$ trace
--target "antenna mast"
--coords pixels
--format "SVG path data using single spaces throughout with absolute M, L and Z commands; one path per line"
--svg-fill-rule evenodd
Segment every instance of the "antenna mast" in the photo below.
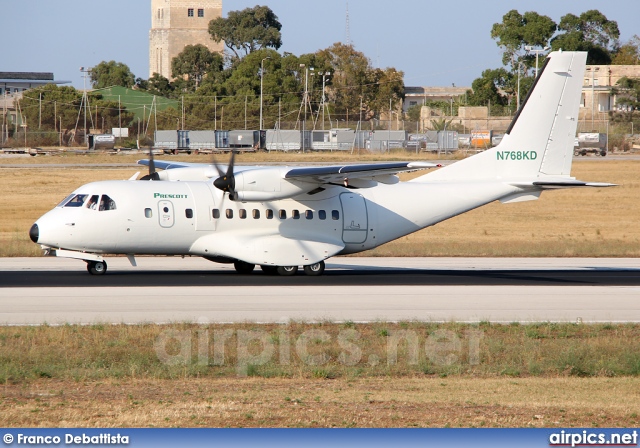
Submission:
M 350 35 L 350 26 L 349 15 L 348 0 L 346 3 L 346 45 L 348 46 L 352 46 L 352 43 Z

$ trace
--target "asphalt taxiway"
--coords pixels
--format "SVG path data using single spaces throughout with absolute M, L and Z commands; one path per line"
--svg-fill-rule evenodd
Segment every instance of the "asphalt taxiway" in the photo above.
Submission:
M 214 264 L 199 258 L 163 257 L 138 257 L 138 267 L 131 267 L 125 257 L 108 258 L 109 272 L 103 276 L 92 276 L 87 273 L 81 260 L 46 258 L 0 258 L 0 325 L 20 325 L 77 323 L 260 322 L 286 322 L 290 320 L 372 321 L 383 320 L 530 322 L 534 321 L 605 322 L 640 322 L 640 259 L 617 259 L 455 258 L 333 258 L 328 261 L 325 276 L 309 277 L 302 274 L 292 277 L 267 276 L 259 270 L 249 275 L 237 275 L 231 266 Z

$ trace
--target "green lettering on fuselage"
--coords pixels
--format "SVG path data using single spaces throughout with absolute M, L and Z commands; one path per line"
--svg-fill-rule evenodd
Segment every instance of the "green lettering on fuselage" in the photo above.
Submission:
M 509 160 L 513 161 L 532 160 L 537 160 L 537 151 L 496 151 L 497 160 Z
M 172 194 L 154 193 L 154 200 L 155 198 L 168 199 L 187 199 L 189 195 L 181 194 Z

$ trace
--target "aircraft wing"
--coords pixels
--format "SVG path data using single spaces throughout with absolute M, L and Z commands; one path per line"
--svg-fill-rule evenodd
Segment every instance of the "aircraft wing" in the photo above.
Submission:
M 342 183 L 349 179 L 371 179 L 375 178 L 379 179 L 385 176 L 391 176 L 402 172 L 406 172 L 438 167 L 442 165 L 424 162 L 393 162 L 389 163 L 345 165 L 310 167 L 294 168 L 289 170 L 284 177 L 286 179 L 323 184 L 324 183 Z
M 197 167 L 208 166 L 208 164 L 197 163 L 179 162 L 169 162 L 158 160 L 154 160 L 155 167 L 165 170 L 183 168 L 188 168 Z M 140 165 L 149 166 L 151 160 L 147 159 L 137 160 L 137 164 Z

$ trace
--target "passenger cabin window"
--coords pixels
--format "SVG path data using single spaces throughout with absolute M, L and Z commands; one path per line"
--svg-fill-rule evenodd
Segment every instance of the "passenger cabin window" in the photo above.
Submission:
M 300 219 L 300 212 L 297 210 L 293 210 L 292 213 L 292 218 L 298 220 L 296 219 Z
M 152 218 L 153 215 L 152 210 L 151 208 L 145 208 L 144 213 L 146 218 Z
M 252 211 L 252 215 L 254 219 L 260 219 L 260 211 L 257 209 L 253 209 Z
M 115 210 L 116 209 L 116 205 L 115 201 L 111 199 L 108 195 L 102 195 L 100 202 L 99 209 L 101 211 Z
M 273 210 L 269 209 L 267 209 L 266 212 L 266 218 L 269 219 L 273 219 L 274 215 L 274 214 Z
M 239 215 L 240 219 L 246 219 L 247 215 L 246 210 L 244 209 L 240 209 L 239 211 Z
M 279 210 L 279 219 L 283 220 L 287 218 L 286 210 Z
M 220 217 L 220 210 L 218 209 L 213 209 L 212 211 L 212 215 L 214 219 L 219 219 Z
M 87 194 L 77 194 L 69 199 L 64 205 L 64 207 L 82 207 L 88 196 Z
M 324 210 L 319 210 L 318 212 L 318 216 L 320 220 L 325 220 L 326 218 L 326 211 Z
M 339 211 L 337 210 L 333 210 L 332 213 L 332 219 L 335 220 L 339 220 Z
M 193 218 L 193 210 L 191 209 L 185 209 L 185 214 L 186 218 L 191 219 Z
M 226 209 L 226 218 L 231 219 L 233 218 L 233 210 L 231 209 Z
M 305 212 L 305 216 L 307 220 L 312 220 L 313 218 L 313 211 L 311 210 L 306 210 Z
M 86 205 L 86 207 L 94 210 L 98 208 L 99 195 L 92 195 Z

